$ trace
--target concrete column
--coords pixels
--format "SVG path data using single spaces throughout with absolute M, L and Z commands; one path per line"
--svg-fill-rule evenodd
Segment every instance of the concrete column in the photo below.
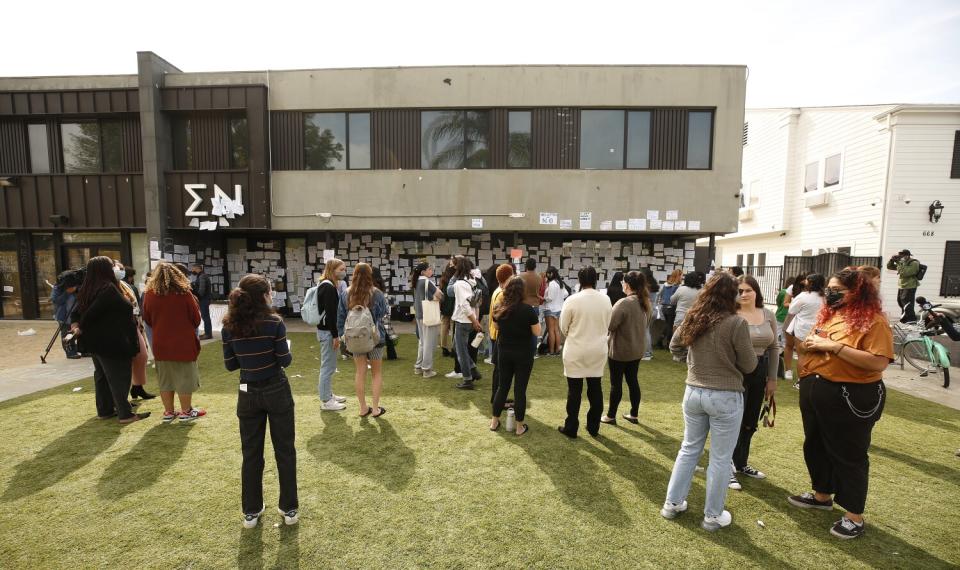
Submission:
M 161 111 L 161 89 L 164 84 L 164 76 L 168 73 L 177 73 L 182 71 L 152 52 L 138 52 L 138 82 L 143 161 L 143 169 L 146 222 L 148 241 L 158 241 L 162 248 L 167 234 L 168 220 L 167 220 L 164 172 L 172 167 L 171 135 L 169 122 Z

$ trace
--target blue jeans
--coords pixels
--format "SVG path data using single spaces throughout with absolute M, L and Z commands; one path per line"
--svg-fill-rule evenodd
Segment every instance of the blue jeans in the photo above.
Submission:
M 738 439 L 743 411 L 744 401 L 742 392 L 725 391 L 694 387 L 687 385 L 682 406 L 685 424 L 684 438 L 670 477 L 666 500 L 678 504 L 686 500 L 698 460 L 703 452 L 707 434 L 711 433 L 711 444 L 706 479 L 706 500 L 704 508 L 704 516 L 718 516 L 723 512 L 731 471 L 732 456 Z
M 318 330 L 316 335 L 320 345 L 320 368 L 318 390 L 321 401 L 326 402 L 333 397 L 332 384 L 332 378 L 337 366 L 336 353 L 333 346 L 334 342 L 333 336 L 330 331 L 322 330 Z
M 454 346 L 458 360 L 460 364 L 462 374 L 464 379 L 468 380 L 472 378 L 472 371 L 476 368 L 476 364 L 472 359 L 469 353 L 469 344 L 470 334 L 473 329 L 473 325 L 469 323 L 454 322 Z
M 199 300 L 199 304 L 204 330 L 204 335 L 209 335 L 213 333 L 210 310 L 211 299 L 208 298 Z

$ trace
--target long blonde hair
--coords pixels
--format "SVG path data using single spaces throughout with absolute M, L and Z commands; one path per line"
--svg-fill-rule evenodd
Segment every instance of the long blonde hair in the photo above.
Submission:
M 345 263 L 341 259 L 335 258 L 330 258 L 325 263 L 323 273 L 321 277 L 321 281 L 328 280 L 333 284 L 335 289 L 339 286 L 339 281 L 336 274 L 339 267 L 345 267 Z
M 372 269 L 369 264 L 361 262 L 356 265 L 353 271 L 353 275 L 348 292 L 348 308 L 359 306 L 369 307 L 374 294 L 377 289 L 374 285 Z
M 675 269 L 669 276 L 665 282 L 669 285 L 679 285 L 682 281 L 683 273 L 681 269 Z
M 180 270 L 170 263 L 161 262 L 154 268 L 148 281 L 145 286 L 145 291 L 151 291 L 156 294 L 161 296 L 169 294 L 187 294 L 191 292 L 191 286 L 189 280 Z

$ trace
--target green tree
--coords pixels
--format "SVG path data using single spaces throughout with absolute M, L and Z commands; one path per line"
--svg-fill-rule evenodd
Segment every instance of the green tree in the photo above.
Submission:
M 432 169 L 485 168 L 489 163 L 488 134 L 488 113 L 484 111 L 442 111 L 431 112 L 432 118 L 423 131 L 422 154 L 424 167 Z
M 62 141 L 64 153 L 64 167 L 66 172 L 89 173 L 95 173 L 100 171 L 100 140 L 99 125 L 95 122 L 86 122 L 84 123 L 70 123 L 62 125 Z
M 338 141 L 330 129 L 323 129 L 307 121 L 304 132 L 304 141 L 306 156 L 306 168 L 314 170 L 332 170 L 337 168 L 337 164 L 343 162 L 344 145 Z

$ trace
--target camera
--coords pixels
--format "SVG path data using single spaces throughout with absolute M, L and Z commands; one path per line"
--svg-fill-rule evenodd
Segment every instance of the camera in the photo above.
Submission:
M 78 288 L 82 286 L 85 276 L 85 268 L 79 268 L 81 269 L 66 270 L 59 275 L 57 280 L 56 285 L 62 289 L 66 289 L 74 287 Z

